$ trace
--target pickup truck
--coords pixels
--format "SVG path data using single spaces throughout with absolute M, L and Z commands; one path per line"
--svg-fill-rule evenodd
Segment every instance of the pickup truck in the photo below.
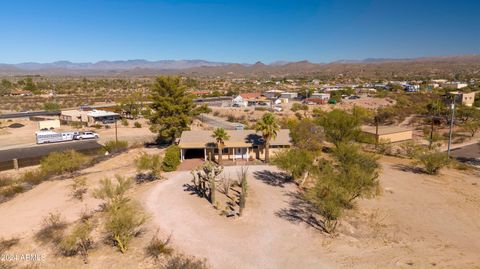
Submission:
M 76 140 L 91 139 L 98 139 L 99 137 L 97 133 L 93 132 L 81 132 L 79 133 L 74 135 L 74 139 Z

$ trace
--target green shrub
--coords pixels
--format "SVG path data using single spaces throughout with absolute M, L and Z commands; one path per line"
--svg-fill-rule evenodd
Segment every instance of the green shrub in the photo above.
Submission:
M 160 177 L 162 168 L 162 160 L 158 154 L 154 154 L 150 155 L 151 154 L 142 153 L 136 160 L 135 158 L 135 163 L 138 172 L 148 171 L 155 175 L 156 177 Z
M 438 174 L 442 168 L 449 164 L 449 160 L 447 154 L 442 152 L 436 151 L 433 151 L 429 152 L 423 152 L 417 155 L 417 164 L 419 164 L 423 166 L 424 170 L 427 174 L 434 175 Z
M 129 126 L 129 123 L 127 119 L 122 119 L 121 122 L 122 125 L 125 126 Z
M 290 150 L 285 150 L 277 153 L 272 163 L 282 169 L 290 173 L 292 179 L 296 180 L 300 178 L 303 174 L 309 171 L 312 165 L 314 157 L 313 154 L 305 150 L 299 149 L 288 149 Z
M 46 180 L 47 178 L 47 174 L 41 169 L 34 169 L 36 170 L 31 170 L 26 172 L 21 176 L 20 181 L 23 182 L 33 185 L 37 185 Z
M 269 110 L 265 107 L 255 107 L 254 110 L 257 111 L 266 111 Z
M 294 112 L 298 112 L 296 111 L 303 110 L 308 111 L 309 108 L 308 105 L 304 104 L 297 103 L 293 103 L 291 107 L 291 110 Z
M 145 251 L 147 255 L 148 256 L 155 259 L 156 260 L 162 255 L 171 255 L 173 252 L 173 248 L 169 247 L 170 237 L 168 239 L 164 241 L 159 239 L 157 234 L 150 240 L 150 241 L 148 245 L 146 246 Z
M 142 126 L 139 122 L 135 121 L 134 124 L 134 128 L 141 128 Z
M 90 126 L 96 129 L 101 129 L 102 127 L 102 125 L 100 124 L 95 124 Z
M 120 206 L 114 207 L 110 207 L 106 213 L 105 228 L 111 241 L 120 251 L 120 252 L 125 253 L 128 247 L 128 245 L 131 239 L 139 235 L 141 231 L 140 228 L 146 220 L 146 216 L 142 212 L 139 206 L 135 206 L 130 203 L 125 203 Z
M 79 254 L 83 257 L 85 263 L 87 263 L 88 251 L 92 248 L 93 242 L 90 235 L 93 229 L 93 225 L 90 220 L 86 220 L 88 221 L 81 222 L 74 227 L 71 232 L 62 239 L 59 244 L 59 248 L 62 254 L 66 256 L 73 256 Z
M 40 168 L 44 173 L 48 175 L 53 174 L 60 174 L 68 172 L 73 172 L 79 169 L 89 161 L 87 157 L 73 150 L 62 152 L 53 152 L 51 153 L 41 160 L 40 164 Z
M 24 187 L 21 185 L 17 183 L 14 183 L 14 184 L 0 188 L 0 200 L 2 196 L 8 198 L 10 198 L 14 196 L 19 193 L 21 193 L 24 191 Z
M 129 201 L 125 195 L 129 188 L 132 186 L 133 182 L 130 178 L 125 178 L 116 174 L 115 177 L 118 184 L 113 184 L 112 180 L 105 178 L 100 181 L 100 187 L 96 189 L 92 192 L 94 198 L 104 200 L 106 204 L 107 208 L 112 207 L 118 207 L 125 203 Z
M 111 154 L 122 152 L 128 149 L 128 141 L 118 140 L 119 141 L 112 140 L 107 142 L 106 143 L 104 146 L 104 150 L 107 152 Z
M 175 171 L 177 167 L 180 163 L 180 148 L 176 145 L 171 145 L 166 149 L 165 156 L 163 160 L 162 167 L 165 172 Z

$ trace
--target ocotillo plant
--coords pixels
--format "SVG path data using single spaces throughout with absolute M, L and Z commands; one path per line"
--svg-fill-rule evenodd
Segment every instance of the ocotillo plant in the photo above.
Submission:
M 248 187 L 247 180 L 247 173 L 248 169 L 244 166 L 242 166 L 241 169 L 238 174 L 239 179 L 241 187 L 241 191 L 239 199 L 239 215 L 241 216 L 245 207 L 246 203 L 247 191 Z

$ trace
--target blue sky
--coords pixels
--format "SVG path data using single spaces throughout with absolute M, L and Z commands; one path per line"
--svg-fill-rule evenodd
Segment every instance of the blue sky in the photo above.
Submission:
M 43 62 L 66 60 L 78 62 L 137 59 L 157 60 L 164 59 L 202 59 L 216 61 L 251 63 L 261 61 L 268 63 L 279 60 L 297 61 L 306 59 L 315 62 L 327 62 L 341 59 L 398 58 L 443 55 L 480 54 L 480 1 L 474 0 L 445 1 L 441 0 L 369 0 L 319 1 L 300 0 L 294 1 L 208 0 L 190 1 L 118 0 L 58 0 L 0 1 L 0 59 L 0 63 Z

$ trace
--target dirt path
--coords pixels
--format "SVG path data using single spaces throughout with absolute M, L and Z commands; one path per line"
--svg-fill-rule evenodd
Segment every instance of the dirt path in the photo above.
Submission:
M 276 216 L 276 212 L 288 205 L 285 194 L 292 190 L 294 186 L 287 184 L 283 186 L 272 186 L 252 177 L 253 172 L 276 169 L 266 166 L 249 166 L 249 195 L 247 205 L 246 214 L 239 219 L 228 219 L 218 215 L 218 211 L 214 210 L 207 201 L 185 191 L 182 185 L 191 181 L 190 172 L 176 172 L 171 174 L 167 181 L 158 183 L 151 191 L 146 200 L 146 205 L 152 213 L 153 219 L 165 233 L 172 233 L 173 243 L 188 253 L 206 257 L 214 268 L 331 268 L 326 257 L 321 250 L 321 237 L 318 232 L 300 225 L 296 225 Z M 225 171 L 235 178 L 238 167 L 226 167 Z

